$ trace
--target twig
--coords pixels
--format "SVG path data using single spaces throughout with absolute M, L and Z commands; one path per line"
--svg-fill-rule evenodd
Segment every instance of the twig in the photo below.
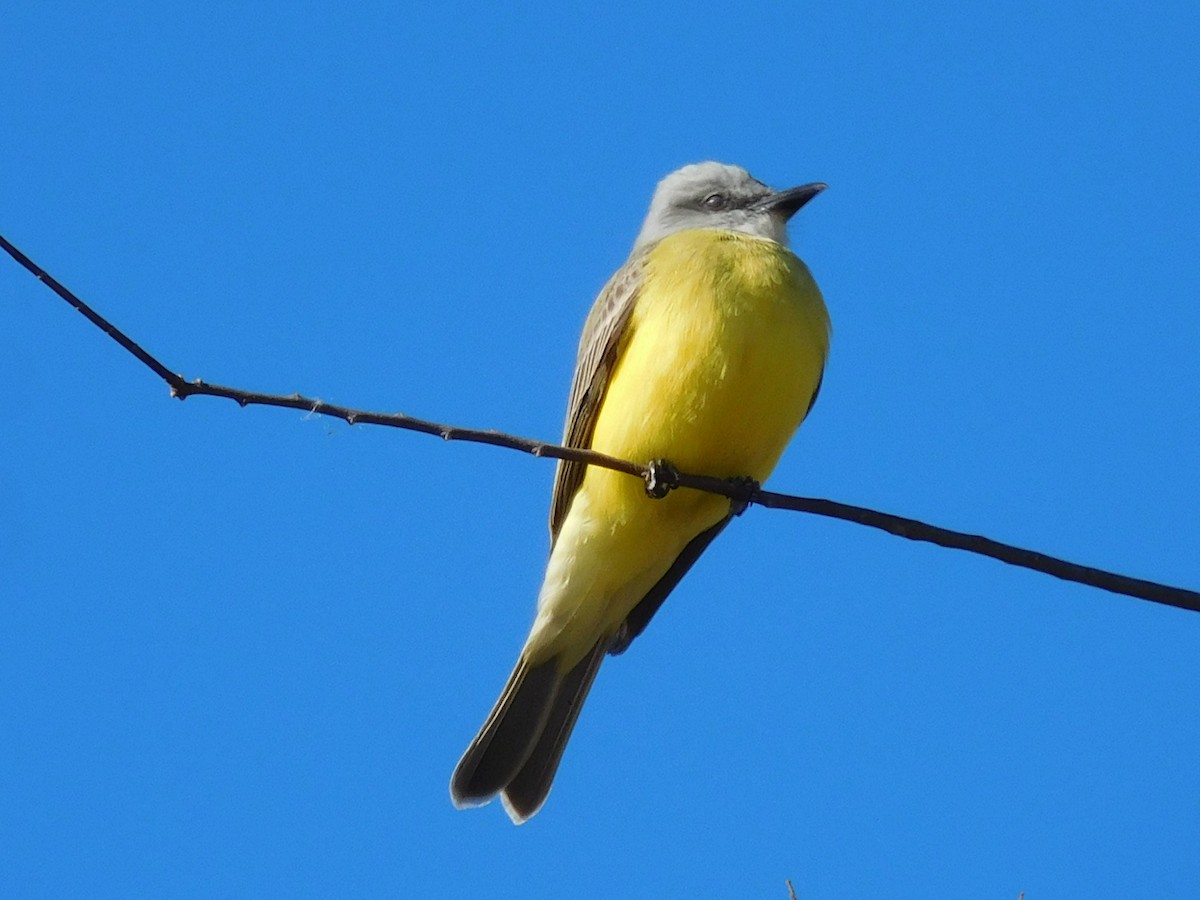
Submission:
M 0 235 L 0 245 L 9 255 L 170 386 L 172 396 L 183 400 L 192 395 L 222 397 L 236 401 L 242 406 L 261 405 L 291 408 L 341 419 L 351 425 L 368 424 L 399 428 L 438 436 L 444 439 L 481 443 L 525 452 L 538 457 L 547 457 L 603 467 L 660 484 L 666 472 L 666 488 L 687 487 L 726 496 L 741 505 L 753 504 L 840 519 L 875 528 L 905 538 L 971 552 L 1070 581 L 1182 609 L 1200 612 L 1200 592 L 1127 576 L 1071 562 L 982 537 L 935 526 L 916 520 L 820 498 L 808 498 L 762 490 L 743 479 L 727 479 L 681 472 L 655 463 L 639 464 L 586 449 L 566 447 L 496 431 L 464 428 L 412 417 L 397 413 L 388 414 L 331 404 L 298 394 L 274 395 L 213 384 L 198 379 L 190 381 L 171 371 Z

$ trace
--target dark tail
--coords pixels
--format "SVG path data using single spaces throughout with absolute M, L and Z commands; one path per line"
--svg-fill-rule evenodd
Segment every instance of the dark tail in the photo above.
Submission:
M 517 825 L 532 817 L 544 803 L 576 719 L 604 657 L 607 641 L 600 641 L 569 673 L 561 674 L 555 658 L 531 668 L 522 656 L 492 711 L 457 766 L 451 780 L 451 795 L 457 807 L 485 804 L 501 791 L 506 809 Z

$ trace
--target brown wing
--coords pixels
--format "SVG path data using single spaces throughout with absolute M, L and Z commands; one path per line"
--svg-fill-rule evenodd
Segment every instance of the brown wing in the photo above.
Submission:
M 590 448 L 597 415 L 607 389 L 612 372 L 628 338 L 628 325 L 642 283 L 644 250 L 630 258 L 612 277 L 598 296 L 588 316 L 582 334 L 569 398 L 562 442 L 567 447 Z M 580 463 L 560 461 L 557 468 L 550 513 L 551 542 L 556 538 L 571 502 L 582 481 L 586 466 Z

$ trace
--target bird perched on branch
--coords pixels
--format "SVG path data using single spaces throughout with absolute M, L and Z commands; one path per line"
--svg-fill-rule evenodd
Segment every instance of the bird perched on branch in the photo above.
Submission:
M 788 249 L 787 221 L 826 186 L 816 183 L 777 192 L 738 167 L 708 162 L 683 167 L 661 180 L 630 255 L 597 297 L 582 332 L 562 443 L 634 461 L 654 461 L 691 473 L 764 481 L 818 395 L 831 329 L 823 299 L 805 264 Z M 484 804 L 499 793 L 512 820 L 520 825 L 543 805 L 574 725 L 605 655 L 624 652 L 697 558 L 740 509 L 729 498 L 681 487 L 656 500 L 636 478 L 602 468 L 560 461 L 551 502 L 550 527 L 552 546 L 532 629 L 500 698 L 453 773 L 450 794 L 458 807 Z

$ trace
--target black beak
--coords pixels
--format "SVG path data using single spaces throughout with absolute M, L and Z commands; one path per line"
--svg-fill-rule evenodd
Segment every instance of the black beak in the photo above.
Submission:
M 782 215 L 785 220 L 789 219 L 802 207 L 818 194 L 827 188 L 827 183 L 812 183 L 805 185 L 771 193 L 757 204 L 759 208 Z

